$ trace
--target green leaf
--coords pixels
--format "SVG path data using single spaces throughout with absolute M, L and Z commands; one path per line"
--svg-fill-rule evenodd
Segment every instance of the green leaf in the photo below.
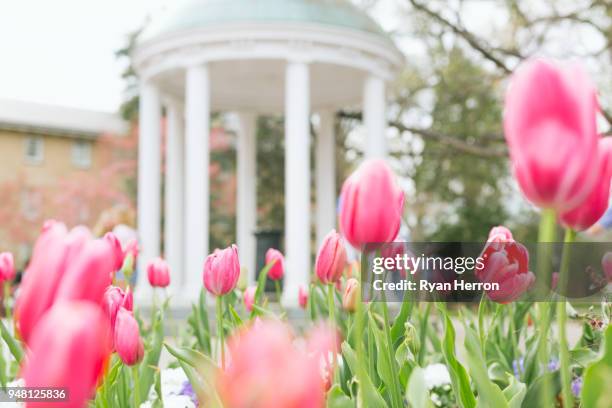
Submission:
M 465 345 L 467 352 L 467 358 L 471 376 L 478 392 L 478 403 L 479 407 L 503 408 L 509 406 L 500 388 L 494 382 L 489 379 L 487 369 L 486 363 L 483 356 L 478 338 L 474 330 L 470 327 L 466 327 Z
M 229 305 L 230 316 L 232 320 L 234 327 L 239 327 L 243 324 L 242 320 L 237 312 L 232 305 Z
M 411 299 L 410 300 L 406 294 L 405 298 L 402 304 L 401 309 L 396 317 L 391 330 L 391 336 L 393 344 L 395 344 L 405 332 L 405 324 L 412 310 L 413 303 Z
M 399 374 L 393 371 L 391 362 L 389 359 L 389 354 L 387 351 L 387 347 L 392 347 L 386 344 L 383 332 L 377 328 L 375 324 L 370 324 L 368 327 L 374 337 L 378 356 L 376 363 L 377 367 L 377 372 L 385 385 L 385 389 L 389 394 L 390 401 L 392 397 L 391 393 L 394 387 L 395 377 Z
M 471 389 L 468 375 L 464 367 L 457 359 L 455 353 L 455 332 L 451 321 L 445 311 L 441 310 L 444 316 L 445 322 L 445 333 L 442 345 L 442 350 L 444 358 L 450 374 L 452 387 L 457 400 L 461 407 L 466 408 L 472 408 L 476 406 L 476 400 Z
M 338 384 L 336 384 L 327 392 L 327 403 L 326 408 L 353 408 L 355 405 L 353 401 L 344 393 Z
M 428 408 L 433 406 L 428 388 L 425 381 L 424 370 L 420 367 L 415 367 L 412 372 L 409 379 L 406 391 L 406 398 L 411 407 L 418 408 Z
M 23 357 L 23 351 L 21 347 L 15 339 L 10 333 L 4 324 L 3 320 L 0 320 L 0 332 L 1 336 L 7 345 L 11 353 L 17 362 L 20 363 Z
M 161 310 L 158 310 L 154 318 L 151 335 L 152 337 L 150 347 L 146 352 L 139 369 L 139 379 L 140 401 L 147 401 L 150 389 L 153 384 L 155 372 L 158 370 L 159 360 L 163 343 L 164 334 L 163 321 L 163 314 Z
M 598 359 L 599 355 L 591 349 L 585 347 L 581 347 L 570 351 L 570 363 L 584 367 L 585 367 L 594 361 Z
M 202 334 L 202 342 L 201 346 L 203 351 L 210 354 L 211 350 L 211 338 L 209 321 L 207 308 L 206 303 L 206 291 L 202 288 L 200 292 L 198 303 L 198 320 L 197 318 L 199 329 Z
M 359 386 L 358 392 L 359 394 L 359 398 L 365 402 L 365 406 L 362 408 L 387 408 L 387 405 L 385 401 L 374 386 L 362 365 L 360 364 L 354 351 L 347 342 L 343 342 L 342 347 L 342 352 L 344 359 L 353 373 L 356 373 Z
M 175 357 L 181 362 L 183 362 L 193 367 L 198 367 L 203 365 L 210 364 L 215 365 L 213 361 L 210 358 L 198 351 L 193 349 L 180 347 L 175 348 L 166 343 L 164 343 L 165 348 L 167 349 L 169 353 Z
M 581 394 L 581 401 L 584 408 L 608 408 L 612 406 L 612 393 L 609 391 L 612 383 L 612 325 L 608 325 L 605 334 L 604 342 L 602 346 L 603 354 L 600 360 L 592 364 L 585 370 L 584 379 L 584 384 Z
M 509 385 L 503 390 L 503 394 L 508 403 L 508 408 L 520 408 L 523 401 L 527 392 L 527 388 L 525 384 L 517 380 L 512 374 L 506 373 L 508 380 Z
M 522 408 L 541 408 L 541 402 L 543 399 L 541 395 L 545 389 L 548 389 L 549 394 L 550 394 L 547 400 L 552 401 L 561 390 L 560 378 L 559 371 L 544 374 L 536 378 L 528 388 L 522 404 L 521 405 Z M 544 383 L 548 382 L 549 386 L 545 388 Z

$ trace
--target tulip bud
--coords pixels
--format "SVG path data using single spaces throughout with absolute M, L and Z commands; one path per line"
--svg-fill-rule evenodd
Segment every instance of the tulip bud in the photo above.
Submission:
M 315 264 L 315 270 L 318 277 L 322 283 L 326 284 L 331 283 L 335 283 L 341 278 L 346 262 L 346 251 L 339 234 L 333 229 L 324 239 L 318 252 Z
M 104 240 L 106 240 L 113 249 L 113 255 L 115 260 L 114 264 L 114 268 L 113 272 L 120 270 L 123 264 L 124 260 L 124 253 L 120 242 L 116 235 L 111 232 L 109 232 L 104 235 Z
M 12 253 L 8 252 L 0 253 L 0 282 L 12 281 L 15 277 L 14 259 Z
M 240 275 L 240 266 L 236 244 L 222 250 L 216 250 L 206 258 L 203 273 L 203 281 L 206 288 L 210 293 L 217 296 L 221 296 L 230 292 L 235 288 Z
M 404 200 L 404 194 L 396 183 L 393 172 L 383 160 L 370 160 L 363 163 L 344 183 L 341 194 L 340 211 L 340 227 L 342 233 L 354 248 L 360 248 L 368 244 L 384 243 L 394 241 L 399 231 Z
M 152 287 L 166 287 L 169 285 L 170 281 L 169 267 L 166 261 L 160 258 L 155 258 L 148 263 L 147 268 L 147 273 L 149 282 Z
M 267 277 L 273 280 L 279 280 L 283 277 L 284 273 L 284 257 L 282 253 L 276 249 L 270 248 L 266 251 L 265 260 L 266 265 L 273 264 L 273 266 L 269 269 Z
M 343 296 L 342 302 L 343 308 L 347 311 L 352 313 L 356 310 L 359 294 L 360 286 L 358 281 L 354 278 L 347 279 L 346 285 Z
M 302 285 L 300 285 L 298 291 L 298 298 L 299 304 L 302 309 L 306 309 L 308 303 L 308 299 L 309 295 L 308 290 Z
M 420 340 L 416 330 L 415 326 L 409 322 L 405 322 L 405 340 L 406 344 L 414 356 L 418 355 L 420 344 Z
M 506 96 L 504 120 L 504 131 L 517 181 L 525 197 L 537 206 L 564 212 L 574 209 L 584 200 L 597 181 L 597 148 L 598 138 L 596 124 L 598 106 L 596 91 L 585 70 L 576 64 L 558 64 L 542 60 L 532 60 L 524 63 L 515 71 Z
M 255 301 L 255 296 L 257 288 L 256 286 L 251 286 L 244 291 L 243 298 L 244 304 L 247 311 L 250 312 L 254 309 L 253 308 Z
M 120 287 L 114 286 L 110 286 L 105 290 L 102 306 L 102 308 L 108 317 L 111 325 L 111 333 L 114 333 L 114 328 L 117 314 L 121 307 L 129 311 L 133 311 L 133 296 L 129 288 L 124 292 Z
M 118 355 L 125 364 L 131 366 L 140 362 L 144 354 L 144 349 L 142 340 L 140 336 L 138 323 L 130 312 L 124 308 L 120 308 L 117 314 L 116 319 L 114 333 L 114 345 Z

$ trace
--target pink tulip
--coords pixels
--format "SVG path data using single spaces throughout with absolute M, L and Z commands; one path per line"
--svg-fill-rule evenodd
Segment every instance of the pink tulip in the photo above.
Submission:
M 584 69 L 576 64 L 559 65 L 545 60 L 532 60 L 523 64 L 514 74 L 506 96 L 504 122 L 505 136 L 508 144 L 516 178 L 526 198 L 540 207 L 554 209 L 561 212 L 573 209 L 584 200 L 596 181 L 598 135 L 596 131 L 596 116 L 598 109 L 595 89 Z
M 381 160 L 370 160 L 363 163 L 345 182 L 342 188 L 340 210 L 340 228 L 342 233 L 354 248 L 361 248 L 367 244 L 384 243 L 394 241 L 399 231 L 404 200 L 404 195 L 395 180 L 394 174 L 387 164 Z
M 343 295 L 342 303 L 344 310 L 352 313 L 356 310 L 360 287 L 359 282 L 356 278 L 351 278 L 347 280 L 345 289 Z
M 504 226 L 498 226 L 493 228 L 492 228 L 489 234 L 488 238 L 488 242 L 514 242 L 513 236 L 510 230 Z
M 577 231 L 586 230 L 596 223 L 604 214 L 608 207 L 609 199 L 610 185 L 612 174 L 612 137 L 607 137 L 600 140 L 599 145 L 599 170 L 597 182 L 582 203 L 574 209 L 564 213 L 560 217 L 562 223 L 567 227 Z
M 51 221 L 46 224 L 34 247 L 33 255 L 24 275 L 16 305 L 15 316 L 21 338 L 27 343 L 34 328 L 44 313 L 58 300 L 90 300 L 97 304 L 101 303 L 105 291 L 111 282 L 111 275 L 115 265 L 114 250 L 107 240 L 92 238 L 90 232 L 85 227 L 77 227 L 69 232 L 63 224 Z
M 325 394 L 319 370 L 318 362 L 296 347 L 289 328 L 281 322 L 263 321 L 236 334 L 229 342 L 231 361 L 225 371 L 218 371 L 217 387 L 223 406 L 235 408 L 241 407 L 258 408 L 283 407 L 290 408 L 319 408 L 325 405 Z
M 206 258 L 203 274 L 204 285 L 209 292 L 217 296 L 225 295 L 230 292 L 235 288 L 240 275 L 240 268 L 237 247 L 233 245 L 222 250 L 216 250 Z
M 266 251 L 265 260 L 266 265 L 273 264 L 273 266 L 269 269 L 267 277 L 273 280 L 279 280 L 283 278 L 285 265 L 284 264 L 284 257 L 282 253 L 276 249 L 270 248 Z
M 27 387 L 62 388 L 67 389 L 67 401 L 49 404 L 49 402 L 27 403 L 27 408 L 52 406 L 81 408 L 87 406 L 87 401 L 94 396 L 96 386 L 103 375 L 110 352 L 109 339 L 109 322 L 99 306 L 89 301 L 61 301 L 56 304 L 41 318 L 31 334 L 28 352 L 21 373 Z
M 114 330 L 114 347 L 122 361 L 129 366 L 134 365 L 141 361 L 144 354 L 144 350 L 142 338 L 140 337 L 139 326 L 132 313 L 124 308 L 120 308 L 117 314 Z
M 0 253 L 0 283 L 5 282 L 12 281 L 15 277 L 16 271 L 15 273 L 14 260 L 12 253 L 8 252 Z
M 116 235 L 111 232 L 109 232 L 104 235 L 104 239 L 110 244 L 113 249 L 115 262 L 113 270 L 114 272 L 120 270 L 123 264 L 124 258 L 125 255 L 120 242 Z
M 307 287 L 306 289 L 303 285 L 300 285 L 298 289 L 298 300 L 299 304 L 302 309 L 306 309 L 308 302 L 309 295 L 308 291 Z
M 346 251 L 340 235 L 333 229 L 324 239 L 317 255 L 315 265 L 315 270 L 318 277 L 322 283 L 326 284 L 331 283 L 335 283 L 341 279 L 345 265 L 346 267 Z
M 499 290 L 491 290 L 487 292 L 488 297 L 492 300 L 499 303 L 507 303 L 517 299 L 532 286 L 535 281 L 535 275 L 529 269 L 529 257 L 527 249 L 521 244 L 513 241 L 505 243 L 494 243 L 491 245 L 487 245 L 481 256 L 483 259 L 483 268 L 475 270 L 476 276 L 482 283 L 495 283 L 499 284 Z
M 147 274 L 149 282 L 152 287 L 167 287 L 170 282 L 170 278 L 169 267 L 166 261 L 160 258 L 156 258 L 148 262 L 147 269 Z
M 258 287 L 252 286 L 246 289 L 243 295 L 243 299 L 245 307 L 248 312 L 252 312 L 255 301 L 255 296 L 257 288 Z
M 102 307 L 110 322 L 111 332 L 111 337 L 114 337 L 114 330 L 117 313 L 119 312 L 120 308 L 124 308 L 129 311 L 133 311 L 133 295 L 129 288 L 124 292 L 120 287 L 114 286 L 109 286 L 105 292 Z
M 609 283 L 610 282 L 612 281 L 612 252 L 608 252 L 603 256 L 602 261 L 602 268 L 607 279 Z

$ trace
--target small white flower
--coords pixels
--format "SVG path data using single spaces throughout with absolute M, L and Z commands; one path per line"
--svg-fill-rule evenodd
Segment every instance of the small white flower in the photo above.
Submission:
M 181 367 L 172 369 L 168 368 L 161 371 L 161 387 L 164 403 L 167 397 L 171 395 L 178 395 L 182 391 L 184 383 L 188 380 Z
M 449 371 L 445 365 L 440 363 L 428 365 L 424 369 L 424 377 L 427 388 L 430 389 L 441 386 L 447 384 L 451 382 Z
M 165 407 L 188 408 L 195 408 L 195 405 L 192 400 L 188 396 L 182 395 L 172 395 L 165 397 L 163 402 Z

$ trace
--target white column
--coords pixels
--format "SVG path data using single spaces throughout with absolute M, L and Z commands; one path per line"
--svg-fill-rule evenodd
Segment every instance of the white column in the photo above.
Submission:
M 298 306 L 298 289 L 301 284 L 308 285 L 311 267 L 310 234 L 310 151 L 309 140 L 310 92 L 309 69 L 307 63 L 297 62 L 288 62 L 286 69 L 285 96 L 285 234 L 286 268 L 283 296 L 283 303 L 289 307 Z
M 139 298 L 146 300 L 151 289 L 148 282 L 145 268 L 148 261 L 160 255 L 161 188 L 161 106 L 159 90 L 150 81 L 145 81 L 142 85 L 140 93 L 139 122 L 138 175 L 138 232 L 140 244 L 140 253 L 138 263 L 138 276 L 137 289 Z
M 336 207 L 335 146 L 334 123 L 334 116 L 332 111 L 324 111 L 320 113 L 320 126 L 317 135 L 315 150 L 316 219 L 316 229 L 317 245 L 321 244 L 326 234 L 336 226 Z
M 186 222 L 184 242 L 185 254 L 185 284 L 182 291 L 185 295 L 186 300 L 196 299 L 202 286 L 202 272 L 205 258 L 208 254 L 209 234 L 209 156 L 210 114 L 210 86 L 208 66 L 202 65 L 188 68 L 186 77 L 185 140 L 185 218 Z
M 171 291 L 176 292 L 183 282 L 183 269 L 184 207 L 184 146 L 183 111 L 175 103 L 169 102 L 166 107 L 167 117 L 165 179 L 165 215 L 164 219 L 165 235 L 164 239 L 165 257 L 169 265 L 171 273 Z
M 256 213 L 257 206 L 256 185 L 256 115 L 251 113 L 240 113 L 239 118 L 239 127 L 237 133 L 238 138 L 237 145 L 237 209 L 236 213 L 237 239 L 241 266 L 246 268 L 248 273 L 247 280 L 249 285 L 255 284 L 256 278 L 256 243 L 254 234 L 257 226 Z
M 365 156 L 368 158 L 385 158 L 387 154 L 386 137 L 386 108 L 385 83 L 383 79 L 371 73 L 366 79 L 364 85 L 363 120 L 366 130 Z

